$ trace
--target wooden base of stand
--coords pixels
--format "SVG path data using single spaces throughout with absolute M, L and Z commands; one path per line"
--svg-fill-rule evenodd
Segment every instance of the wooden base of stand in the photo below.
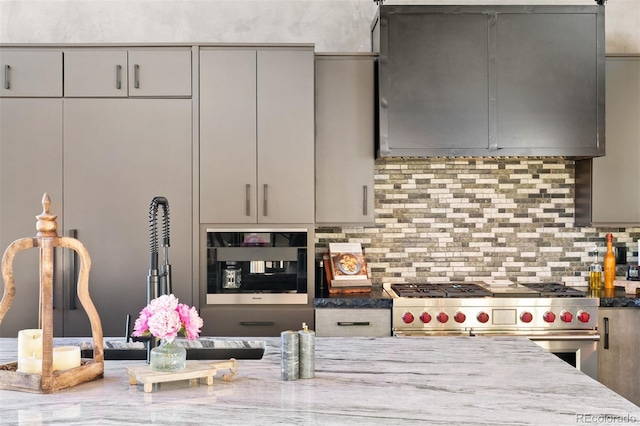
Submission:
M 185 369 L 173 372 L 164 372 L 152 370 L 149 365 L 141 366 L 127 367 L 127 371 L 131 385 L 142 384 L 146 393 L 151 392 L 155 383 L 171 382 L 182 380 L 197 380 L 209 386 L 213 385 L 213 378 L 217 373 L 218 369 L 229 369 L 230 375 L 223 374 L 222 381 L 231 381 L 235 379 L 238 369 L 238 365 L 236 359 L 230 359 L 229 361 L 211 362 L 188 361 Z
M 0 365 L 0 389 L 12 390 L 33 393 L 39 393 L 43 394 L 55 392 L 63 389 L 75 386 L 82 383 L 99 379 L 103 377 L 104 364 L 83 358 L 81 366 L 69 370 L 54 372 L 51 377 L 51 384 L 48 386 L 43 386 L 43 376 L 39 374 L 30 374 L 17 371 L 17 362 L 13 362 L 5 365 Z

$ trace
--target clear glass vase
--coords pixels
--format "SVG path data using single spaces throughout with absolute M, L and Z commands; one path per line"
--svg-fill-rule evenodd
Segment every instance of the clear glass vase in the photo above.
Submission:
M 151 349 L 150 359 L 150 363 L 152 370 L 159 371 L 178 371 L 184 369 L 186 366 L 186 350 L 184 347 L 176 345 L 174 341 L 170 343 L 162 339 L 160 345 Z

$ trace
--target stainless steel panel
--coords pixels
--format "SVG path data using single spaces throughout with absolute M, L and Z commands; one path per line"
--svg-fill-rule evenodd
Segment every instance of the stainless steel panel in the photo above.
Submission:
M 407 149 L 438 148 L 453 149 L 479 147 L 487 148 L 488 140 L 488 33 L 487 15 L 479 14 L 458 15 L 438 14 L 392 14 L 386 15 L 388 32 L 382 40 L 380 79 L 380 120 L 386 124 L 386 132 L 381 129 L 380 148 L 384 152 L 395 149 Z
M 598 38 L 595 13 L 551 13 L 547 14 L 525 13 L 498 13 L 496 26 L 497 48 L 497 131 L 498 146 L 502 149 L 509 148 L 567 150 L 571 148 L 586 149 L 599 146 L 604 140 L 604 121 L 599 118 L 598 102 L 594 88 L 598 87 L 598 79 L 602 77 L 594 59 L 597 55 L 595 42 Z

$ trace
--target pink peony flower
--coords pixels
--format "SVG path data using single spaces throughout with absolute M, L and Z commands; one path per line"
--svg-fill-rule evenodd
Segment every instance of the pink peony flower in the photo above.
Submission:
M 140 313 L 134 324 L 134 331 L 132 335 L 137 337 L 149 335 L 172 342 L 179 333 L 183 332 L 186 338 L 190 340 L 194 340 L 198 338 L 203 322 L 195 307 L 190 307 L 185 304 L 180 304 L 178 299 L 172 294 L 168 295 L 163 295 L 151 301 Z
M 185 304 L 179 304 L 177 309 L 180 316 L 181 321 L 183 325 L 185 335 L 187 339 L 191 340 L 195 340 L 199 336 L 200 330 L 203 325 L 203 320 L 199 316 L 197 311 L 195 307 L 190 307 Z

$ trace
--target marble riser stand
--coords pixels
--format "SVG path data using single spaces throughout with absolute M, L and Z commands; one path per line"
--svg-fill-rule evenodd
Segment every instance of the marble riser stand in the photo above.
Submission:
M 187 360 L 223 360 L 232 358 L 237 359 L 262 359 L 266 345 L 264 341 L 254 340 L 236 340 L 202 337 L 194 341 L 179 338 L 174 341 L 180 346 L 187 347 Z M 104 354 L 105 360 L 147 360 L 147 354 L 145 343 L 132 341 L 128 342 L 124 339 L 113 338 L 104 340 Z M 91 342 L 82 342 L 80 345 L 82 358 L 91 358 L 93 351 Z

